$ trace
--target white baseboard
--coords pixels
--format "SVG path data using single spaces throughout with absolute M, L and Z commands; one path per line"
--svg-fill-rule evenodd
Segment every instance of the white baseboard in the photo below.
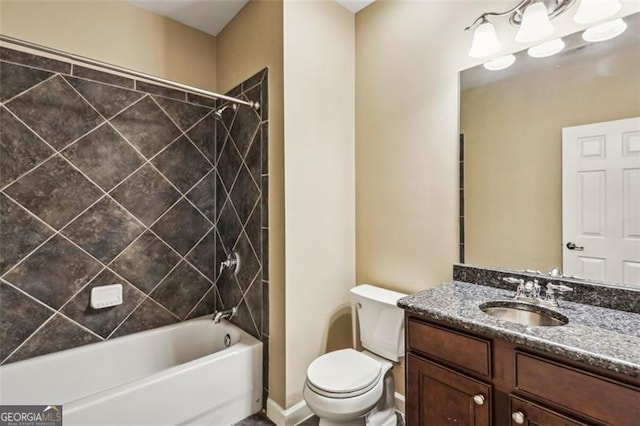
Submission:
M 405 396 L 396 392 L 394 394 L 395 406 L 396 410 L 400 412 L 404 417 L 405 415 Z
M 293 426 L 312 415 L 311 411 L 304 400 L 303 400 L 286 410 L 285 410 L 277 403 L 270 398 L 267 401 L 267 417 L 278 426 Z

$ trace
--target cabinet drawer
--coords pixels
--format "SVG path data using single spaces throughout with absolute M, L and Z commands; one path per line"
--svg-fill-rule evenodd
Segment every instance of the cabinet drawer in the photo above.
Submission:
M 524 353 L 516 352 L 516 370 L 515 387 L 519 390 L 594 419 L 605 423 L 619 426 L 626 425 L 637 425 L 640 418 L 640 389 L 593 374 Z
M 525 425 L 530 426 L 542 425 L 547 426 L 587 426 L 587 424 L 576 421 L 568 417 L 544 407 L 516 397 L 511 395 L 510 399 L 511 415 L 511 426 Z
M 487 377 L 491 377 L 490 362 L 490 341 L 414 320 L 410 319 L 408 323 L 408 345 L 410 349 L 421 352 L 447 364 L 456 367 Z

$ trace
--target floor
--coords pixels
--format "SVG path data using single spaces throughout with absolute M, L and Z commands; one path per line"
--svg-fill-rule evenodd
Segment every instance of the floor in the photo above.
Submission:
M 251 416 L 243 420 L 235 425 L 233 426 L 275 426 L 275 424 L 270 420 L 263 413 L 259 413 Z M 297 426 L 317 426 L 319 422 L 318 417 L 314 415 L 298 424 Z M 398 412 L 396 412 L 397 419 L 398 421 L 397 426 L 403 426 L 405 425 L 403 416 Z

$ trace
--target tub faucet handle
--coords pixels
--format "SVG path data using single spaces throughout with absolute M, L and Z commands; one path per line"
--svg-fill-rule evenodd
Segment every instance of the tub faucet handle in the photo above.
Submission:
M 239 254 L 235 250 L 234 252 L 229 253 L 226 260 L 221 262 L 220 267 L 219 275 L 222 274 L 223 270 L 227 268 L 234 268 L 234 275 L 237 275 L 240 269 L 241 263 Z

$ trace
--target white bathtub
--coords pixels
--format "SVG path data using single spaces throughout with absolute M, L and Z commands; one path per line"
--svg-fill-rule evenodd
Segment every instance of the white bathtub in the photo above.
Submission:
M 0 367 L 0 404 L 31 405 L 63 405 L 63 425 L 171 425 L 186 424 L 227 425 L 232 424 L 260 410 L 262 394 L 262 342 L 225 321 L 216 325 L 209 316 L 103 342 L 84 346 L 14 363 Z M 232 346 L 225 347 L 225 338 L 229 334 Z

